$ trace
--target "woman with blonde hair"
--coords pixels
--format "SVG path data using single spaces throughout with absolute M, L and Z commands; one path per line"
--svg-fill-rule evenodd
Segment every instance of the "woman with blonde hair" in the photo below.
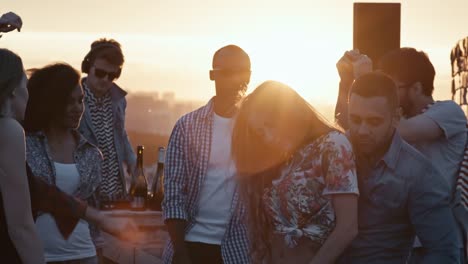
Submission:
M 252 258 L 253 263 L 333 263 L 345 249 L 357 234 L 357 214 L 358 188 L 355 163 L 351 145 L 345 135 L 326 121 L 303 98 L 287 85 L 274 81 L 266 81 L 246 97 L 237 115 L 233 131 L 232 154 L 237 168 L 241 191 L 247 214 L 246 219 L 251 242 Z

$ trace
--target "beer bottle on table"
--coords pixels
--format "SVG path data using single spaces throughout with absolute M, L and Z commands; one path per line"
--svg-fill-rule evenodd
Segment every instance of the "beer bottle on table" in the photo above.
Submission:
M 146 206 L 147 192 L 148 186 L 146 178 L 144 174 L 143 163 L 143 156 L 144 146 L 137 146 L 137 166 L 132 176 L 132 182 L 130 187 L 130 191 L 131 201 L 130 206 L 132 210 L 145 210 Z
M 153 179 L 152 192 L 151 206 L 153 210 L 161 211 L 162 209 L 161 204 L 163 200 L 164 196 L 164 172 L 165 152 L 165 148 L 163 147 L 159 147 L 158 152 L 158 160 L 156 172 Z

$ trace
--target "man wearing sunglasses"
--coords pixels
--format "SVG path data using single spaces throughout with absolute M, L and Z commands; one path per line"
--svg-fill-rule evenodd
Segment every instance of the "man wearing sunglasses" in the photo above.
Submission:
M 170 236 L 170 240 L 164 252 L 164 263 L 199 263 L 226 264 L 249 263 L 248 247 L 246 229 L 242 220 L 244 210 L 240 203 L 235 180 L 236 170 L 230 155 L 233 119 L 250 80 L 250 59 L 246 52 L 237 46 L 229 45 L 218 50 L 213 57 L 213 68 L 210 72 L 210 79 L 215 82 L 216 95 L 203 107 L 180 118 L 172 131 L 166 157 L 163 210 L 163 214 Z
M 126 198 L 126 182 L 124 168 L 129 173 L 133 172 L 136 164 L 136 156 L 131 147 L 125 128 L 126 92 L 113 82 L 121 75 L 124 58 L 120 45 L 117 41 L 110 39 L 100 39 L 93 42 L 90 50 L 82 62 L 82 72 L 88 75 L 82 79 L 82 84 L 85 94 L 85 109 L 80 126 L 80 131 L 90 142 L 99 147 L 104 157 L 104 161 L 102 165 L 102 180 L 100 185 L 99 196 L 101 202 L 120 200 Z M 122 164 L 126 164 L 126 169 Z

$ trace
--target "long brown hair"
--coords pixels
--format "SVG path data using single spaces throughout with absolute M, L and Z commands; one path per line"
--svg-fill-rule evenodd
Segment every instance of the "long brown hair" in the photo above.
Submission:
M 63 115 L 69 97 L 73 90 L 80 82 L 80 73 L 71 66 L 65 63 L 54 63 L 33 71 L 27 84 L 29 95 L 29 99 L 27 105 L 25 114 L 24 127 L 27 132 L 34 132 L 42 130 L 48 127 L 55 118 Z
M 301 133 L 305 135 L 303 144 L 336 129 L 296 92 L 288 86 L 282 83 L 274 81 L 266 81 L 259 86 L 243 100 L 234 125 L 232 140 L 232 156 L 237 168 L 241 197 L 247 208 L 247 214 L 246 221 L 250 237 L 253 262 L 261 262 L 271 257 L 271 240 L 273 232 L 273 224 L 271 219 L 268 215 L 262 201 L 262 197 L 266 187 L 270 186 L 273 179 L 279 176 L 281 166 L 286 162 L 293 153 L 286 153 L 272 143 L 266 142 L 262 136 L 256 133 L 250 124 L 252 115 L 261 112 L 267 114 L 270 126 L 287 126 L 293 122 L 302 129 Z

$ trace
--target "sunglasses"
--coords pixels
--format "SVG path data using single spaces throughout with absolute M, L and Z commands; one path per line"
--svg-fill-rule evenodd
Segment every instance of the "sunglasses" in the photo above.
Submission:
M 119 77 L 120 75 L 120 71 L 116 72 L 108 72 L 104 70 L 100 69 L 99 69 L 95 67 L 94 69 L 94 73 L 97 78 L 101 79 L 107 76 L 108 78 L 108 80 L 112 81 Z

